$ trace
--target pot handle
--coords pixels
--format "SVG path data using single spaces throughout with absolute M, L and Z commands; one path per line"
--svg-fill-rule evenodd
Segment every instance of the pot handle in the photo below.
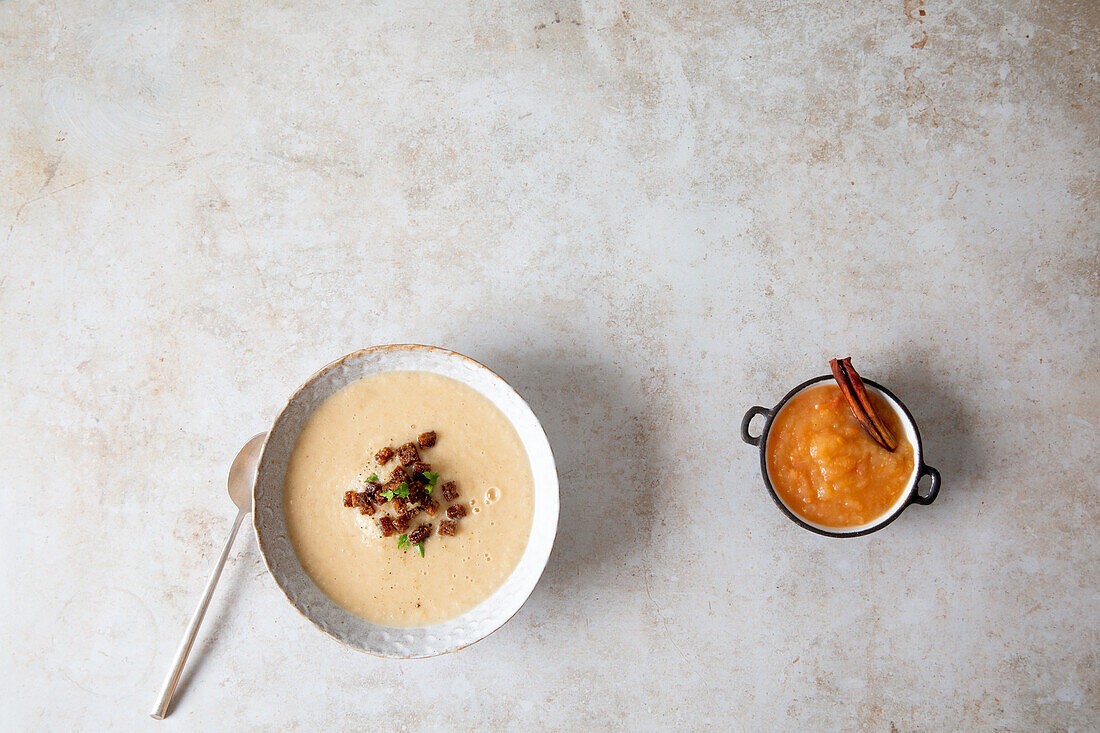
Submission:
M 746 413 L 741 424 L 741 436 L 744 442 L 754 446 L 759 446 L 760 442 L 762 436 L 752 436 L 749 432 L 749 425 L 753 418 L 759 415 L 763 415 L 770 416 L 771 412 L 769 409 L 761 406 L 752 406 Z
M 939 471 L 935 468 L 924 464 L 921 468 L 920 474 L 918 476 L 918 485 L 921 478 L 927 475 L 931 477 L 931 484 L 927 496 L 921 496 L 915 486 L 913 492 L 912 503 L 917 503 L 923 505 L 931 505 L 937 496 L 941 485 L 941 477 Z

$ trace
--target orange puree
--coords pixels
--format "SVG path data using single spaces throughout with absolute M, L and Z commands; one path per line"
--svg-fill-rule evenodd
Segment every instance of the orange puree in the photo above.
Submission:
M 878 445 L 858 423 L 837 384 L 823 384 L 803 391 L 786 403 L 774 420 L 767 439 L 767 468 L 773 488 L 788 508 L 803 518 L 827 527 L 840 528 L 855 527 L 875 520 L 891 509 L 910 484 L 914 467 L 914 452 L 898 416 L 885 400 L 869 388 L 868 395 L 877 413 L 898 439 L 898 448 L 892 453 Z

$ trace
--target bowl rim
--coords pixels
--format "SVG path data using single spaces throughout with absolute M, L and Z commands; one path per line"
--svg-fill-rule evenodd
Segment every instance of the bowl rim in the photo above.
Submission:
M 771 482 L 767 467 L 767 445 L 774 419 L 793 397 L 812 386 L 835 379 L 830 373 L 809 379 L 794 387 L 772 408 L 751 408 L 746 414 L 742 429 L 742 435 L 749 443 L 747 429 L 749 421 L 757 414 L 767 414 L 766 420 L 759 437 L 754 442 L 759 446 L 761 474 L 766 488 L 776 506 L 791 520 L 803 528 L 820 535 L 841 538 L 861 537 L 882 529 L 894 521 L 913 503 L 929 504 L 934 500 L 939 487 L 939 471 L 924 463 L 923 446 L 918 425 L 906 405 L 892 392 L 881 384 L 869 379 L 862 379 L 863 383 L 882 393 L 899 409 L 901 418 L 906 421 L 914 436 L 914 467 L 912 479 L 895 506 L 868 526 L 855 531 L 846 531 L 818 526 L 801 517 L 782 501 Z M 919 494 L 919 484 L 924 475 L 932 475 L 934 484 L 926 498 Z
M 383 659 L 412 659 L 429 658 L 459 651 L 479 642 L 496 632 L 517 615 L 530 598 L 541 579 L 553 550 L 560 520 L 560 487 L 553 447 L 543 425 L 528 403 L 509 382 L 483 363 L 457 351 L 438 346 L 416 343 L 393 343 L 366 347 L 346 354 L 329 362 L 316 370 L 293 391 L 271 422 L 261 447 L 260 458 L 252 488 L 252 527 L 265 567 L 289 605 L 314 627 L 330 638 L 350 649 Z M 360 647 L 336 635 L 321 625 L 300 607 L 291 597 L 275 572 L 260 535 L 256 496 L 262 467 L 274 429 L 286 411 L 305 390 L 324 374 L 344 362 L 369 353 L 382 353 L 391 351 L 408 351 L 440 354 L 445 358 L 462 360 L 485 372 L 507 389 L 532 416 L 547 451 L 552 477 L 544 490 L 550 491 L 552 496 L 552 524 L 549 528 L 549 545 L 533 582 L 521 601 L 509 615 L 479 637 L 463 644 L 427 654 L 391 655 Z M 380 627 L 407 630 L 406 627 L 389 627 L 362 619 L 364 623 Z M 454 619 L 437 624 L 407 628 L 430 629 L 444 624 Z M 510 573 L 498 589 L 510 578 Z

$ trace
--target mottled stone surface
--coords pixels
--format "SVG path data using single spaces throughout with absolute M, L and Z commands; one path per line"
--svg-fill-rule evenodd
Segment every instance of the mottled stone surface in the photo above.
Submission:
M 908 730 L 1095 729 L 1100 725 L 1100 440 L 1100 371 L 1099 6 L 1095 2 L 955 1 L 827 2 L 291 3 L 7 0 L 0 4 L 0 490 L 3 508 L 0 720 L 13 729 L 335 730 L 398 720 L 412 729 L 534 729 Z M 237 447 L 272 420 L 291 391 L 321 364 L 364 345 L 410 341 L 443 344 L 486 362 L 514 384 L 542 418 L 560 462 L 563 501 L 558 543 L 542 581 L 520 614 L 488 640 L 448 657 L 401 664 L 346 651 L 313 629 L 281 597 L 246 534 L 228 565 L 170 719 L 156 724 L 145 716 L 233 516 L 223 479 Z M 732 435 L 745 407 L 772 403 L 839 353 L 894 390 L 914 412 L 945 485 L 935 506 L 913 508 L 884 532 L 854 541 L 826 540 L 796 528 L 764 494 L 755 453 Z

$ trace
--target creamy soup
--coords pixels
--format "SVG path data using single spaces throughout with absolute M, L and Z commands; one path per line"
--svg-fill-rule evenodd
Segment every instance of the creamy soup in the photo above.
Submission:
M 533 479 L 529 461 L 519 436 L 506 417 L 486 397 L 458 381 L 428 372 L 394 371 L 361 378 L 330 397 L 311 415 L 290 456 L 284 487 L 284 502 L 289 538 L 306 573 L 336 603 L 371 622 L 393 626 L 423 626 L 445 621 L 468 611 L 493 593 L 515 568 L 527 544 L 533 517 Z M 435 530 L 423 544 L 423 558 L 415 547 L 401 549 L 395 536 L 383 537 L 377 520 L 392 511 L 385 504 L 374 517 L 344 507 L 344 492 L 361 488 L 368 475 L 388 476 L 395 463 L 379 467 L 373 456 L 382 447 L 399 445 L 430 429 L 437 433 L 437 444 L 420 452 L 442 481 L 455 481 L 460 496 L 452 502 L 440 501 L 441 510 L 435 516 L 419 515 L 414 525 L 431 521 Z M 438 529 L 449 504 L 465 504 L 468 513 L 457 521 L 456 536 L 440 536 Z

